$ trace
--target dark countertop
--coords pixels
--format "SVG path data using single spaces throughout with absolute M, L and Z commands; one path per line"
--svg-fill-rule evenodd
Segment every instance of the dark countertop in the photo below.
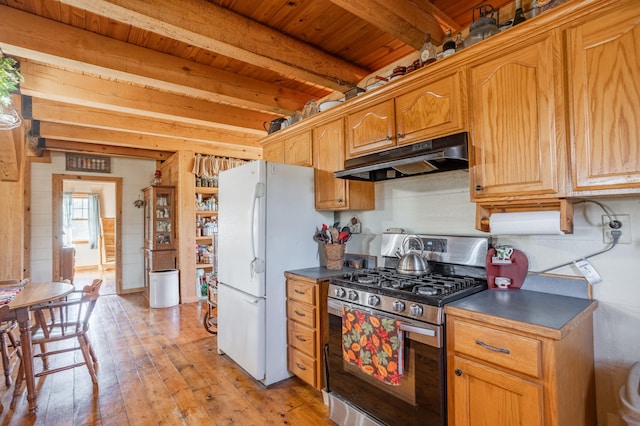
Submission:
M 596 309 L 597 305 L 597 300 L 579 298 L 525 290 L 487 290 L 450 303 L 445 306 L 445 313 L 456 314 L 479 320 L 487 320 L 498 325 L 503 325 L 506 319 L 514 328 L 518 328 L 518 322 L 540 327 L 549 331 L 549 337 L 560 338 L 573 327 L 572 323 L 579 320 Z M 467 315 L 462 311 L 468 311 Z M 527 327 L 522 327 L 525 331 Z
M 286 272 L 297 275 L 317 280 L 322 280 L 329 279 L 335 277 L 341 277 L 343 274 L 351 272 L 358 271 L 359 269 L 352 268 L 348 267 L 344 267 L 339 270 L 331 270 L 324 267 L 311 267 L 302 269 L 285 271 Z

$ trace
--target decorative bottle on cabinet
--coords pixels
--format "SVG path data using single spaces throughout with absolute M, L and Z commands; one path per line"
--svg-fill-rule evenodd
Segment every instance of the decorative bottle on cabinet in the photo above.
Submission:
M 435 62 L 437 58 L 437 51 L 435 46 L 431 42 L 431 36 L 428 32 L 425 36 L 425 41 L 423 46 L 420 52 L 420 59 L 421 67 L 431 63 Z
M 513 20 L 513 26 L 514 26 L 525 21 L 526 19 L 521 4 L 521 0 L 516 0 L 515 3 L 515 12 Z
M 455 48 L 456 52 L 460 51 L 460 50 L 464 49 L 464 39 L 462 35 L 463 34 L 459 32 L 456 39 L 455 44 Z
M 456 52 L 456 43 L 453 39 L 451 35 L 451 29 L 447 29 L 446 34 L 445 40 L 443 45 L 443 49 L 442 56 L 445 57 L 449 56 Z

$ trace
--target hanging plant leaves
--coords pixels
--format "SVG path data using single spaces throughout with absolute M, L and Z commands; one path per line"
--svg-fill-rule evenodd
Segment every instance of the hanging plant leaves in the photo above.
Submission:
M 8 106 L 10 102 L 10 94 L 18 90 L 19 84 L 25 80 L 19 71 L 19 63 L 12 58 L 4 56 L 0 56 L 0 101 L 3 105 Z

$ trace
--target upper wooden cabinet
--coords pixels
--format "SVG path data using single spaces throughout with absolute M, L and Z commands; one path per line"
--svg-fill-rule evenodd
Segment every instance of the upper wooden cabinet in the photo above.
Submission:
M 270 142 L 264 146 L 263 157 L 266 161 L 270 161 L 303 166 L 312 166 L 312 129 L 308 129 Z
M 640 2 L 633 0 L 621 1 L 606 13 L 590 16 L 578 21 L 567 30 L 567 44 L 568 84 L 572 124 L 570 132 L 573 189 L 576 195 L 635 193 L 640 192 L 640 51 Z
M 284 163 L 284 140 L 277 140 L 264 145 L 263 152 L 263 159 L 266 161 L 273 162 Z
M 333 173 L 344 168 L 345 151 L 344 140 L 344 119 L 338 119 L 313 129 L 313 162 L 315 169 L 315 210 L 369 210 L 375 208 L 375 194 L 373 182 L 362 182 L 335 178 Z
M 434 137 L 443 136 L 465 131 L 467 126 L 467 110 L 466 81 L 462 69 L 451 74 L 397 97 L 395 101 L 396 135 L 398 146 L 423 141 Z
M 311 128 L 302 132 L 290 136 L 284 139 L 284 162 L 288 164 L 307 166 L 313 166 L 312 153 L 312 133 Z
M 387 149 L 396 145 L 395 132 L 394 105 L 393 98 L 379 103 L 371 105 L 347 115 L 346 135 L 347 143 L 347 158 L 351 158 L 371 152 Z
M 470 133 L 470 172 L 471 197 L 474 202 L 490 199 L 529 197 L 560 197 L 564 195 L 567 180 L 564 129 L 563 92 L 560 31 L 556 30 L 539 35 L 523 44 L 515 44 L 507 50 L 470 65 L 469 91 Z
M 347 115 L 347 158 L 352 158 L 368 153 L 417 142 L 466 130 L 467 125 L 466 112 L 467 99 L 464 73 L 458 68 L 455 72 L 437 76 L 417 87 L 412 88 L 390 99 L 364 107 Z

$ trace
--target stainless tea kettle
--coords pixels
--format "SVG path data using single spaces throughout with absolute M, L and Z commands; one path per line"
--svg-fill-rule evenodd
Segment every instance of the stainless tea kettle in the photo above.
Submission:
M 404 254 L 400 258 L 396 270 L 397 273 L 410 275 L 421 276 L 429 273 L 429 264 L 423 256 L 424 250 L 424 245 L 422 239 L 415 235 L 408 235 L 403 239 L 402 246 L 402 250 Z M 411 241 L 416 241 L 419 243 L 420 253 L 412 252 L 407 244 Z
M 278 118 L 273 120 L 269 123 L 269 127 L 267 127 L 267 123 L 265 121 L 263 124 L 264 129 L 270 134 L 275 132 L 281 129 L 282 123 L 287 121 L 287 119 L 285 118 Z

